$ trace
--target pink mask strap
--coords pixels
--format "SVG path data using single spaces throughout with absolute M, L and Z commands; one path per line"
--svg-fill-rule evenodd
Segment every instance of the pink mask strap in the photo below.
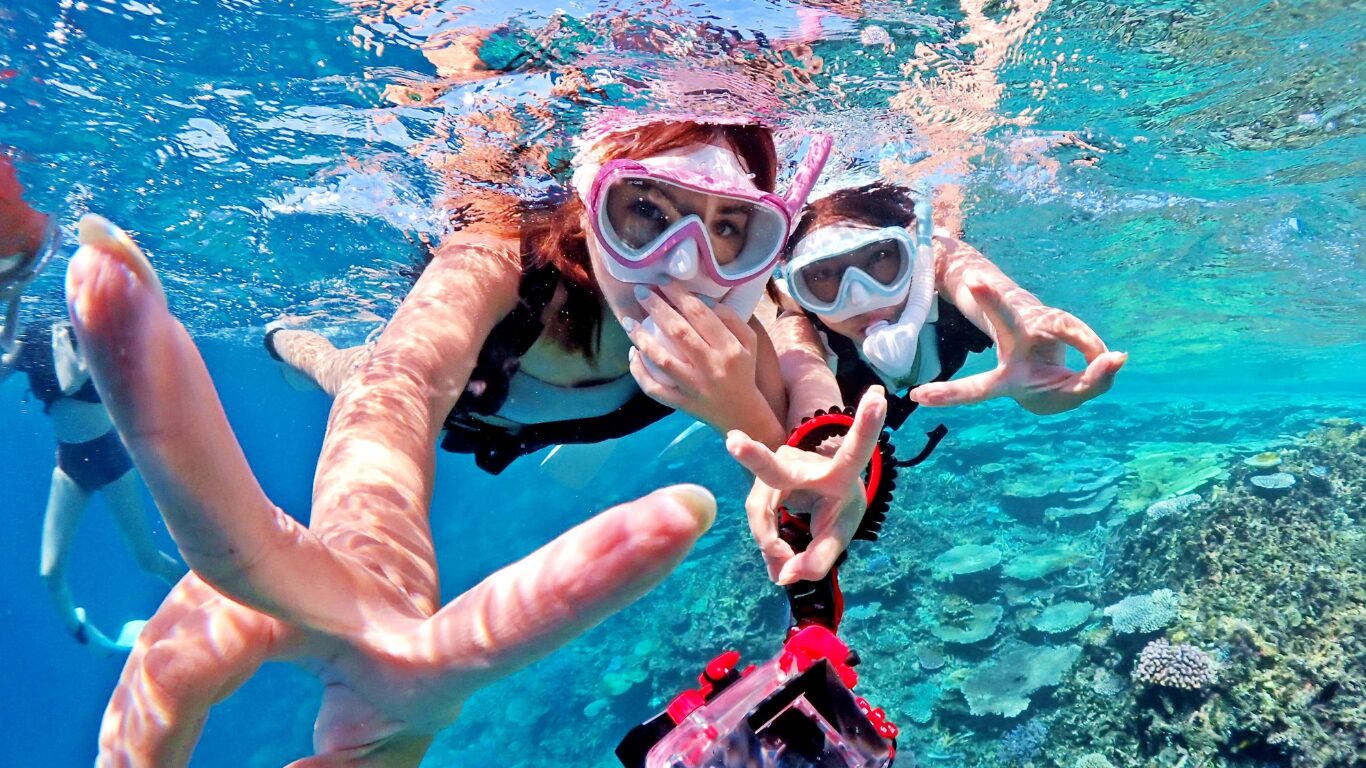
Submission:
M 829 134 L 818 133 L 812 135 L 807 153 L 796 171 L 788 190 L 784 197 L 784 202 L 790 216 L 795 221 L 805 204 L 808 197 L 827 161 L 833 141 Z

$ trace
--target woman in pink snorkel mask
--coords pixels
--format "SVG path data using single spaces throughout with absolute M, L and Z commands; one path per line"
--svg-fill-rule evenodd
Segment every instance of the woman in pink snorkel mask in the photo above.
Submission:
M 471 223 L 452 238 L 507 255 L 509 266 L 520 265 L 513 308 L 495 320 L 462 393 L 445 422 L 444 450 L 474 454 L 481 468 L 497 473 L 519 456 L 556 444 L 594 442 L 628 434 L 679 408 L 722 432 L 739 428 L 767 444 L 780 445 L 786 434 L 778 415 L 785 411 L 784 392 L 772 348 L 752 315 L 781 252 L 789 227 L 824 159 L 825 138 L 818 138 L 787 199 L 774 193 L 779 165 L 770 130 L 750 119 L 639 115 L 618 109 L 595 122 L 577 143 L 572 194 L 557 204 L 513 202 L 495 195 L 476 201 L 463 214 Z M 267 350 L 333 394 L 371 352 L 366 348 L 336 350 L 320 335 L 301 331 L 273 330 L 267 337 Z M 428 271 L 443 262 L 450 240 L 438 249 Z

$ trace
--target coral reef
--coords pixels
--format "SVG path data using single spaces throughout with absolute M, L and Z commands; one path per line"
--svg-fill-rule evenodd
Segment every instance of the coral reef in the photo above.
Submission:
M 1002 555 L 999 549 L 990 546 L 966 544 L 954 547 L 935 558 L 931 565 L 933 578 L 938 581 L 950 581 L 957 576 L 971 574 L 991 569 L 1001 562 Z
M 1008 577 L 1023 581 L 1039 579 L 1069 568 L 1085 560 L 1085 554 L 1064 543 L 1057 542 L 1028 550 L 1017 555 L 1004 567 L 1003 572 Z
M 1244 459 L 1242 463 L 1247 467 L 1258 470 L 1265 470 L 1275 468 L 1281 464 L 1281 458 L 1279 454 L 1272 451 L 1257 454 Z
M 1264 469 L 1234 465 L 1228 482 L 1212 488 L 1207 502 L 1156 523 L 1136 515 L 1110 533 L 1112 571 L 1104 588 L 1123 595 L 1159 580 L 1181 593 L 1181 610 L 1162 638 L 1148 647 L 1166 657 L 1183 645 L 1206 650 L 1189 658 L 1209 660 L 1219 674 L 1212 687 L 1202 660 L 1191 671 L 1205 688 L 1193 699 L 1187 690 L 1150 685 L 1103 696 L 1094 681 L 1110 679 L 1112 669 L 1128 664 L 1144 669 L 1144 659 L 1116 637 L 1091 645 L 1074 680 L 1055 693 L 1064 713 L 1054 718 L 1050 743 L 1100 747 L 1109 758 L 1124 757 L 1123 765 L 1292 766 L 1296 768 L 1342 768 L 1366 764 L 1366 574 L 1360 564 L 1366 561 L 1366 428 L 1353 421 L 1337 422 L 1277 449 L 1282 471 L 1304 477 L 1318 476 L 1319 483 L 1299 483 L 1275 500 L 1258 496 L 1247 479 Z M 1067 766 L 1069 748 L 1049 757 L 1056 766 Z M 1136 672 L 1136 677 L 1158 679 L 1157 673 Z
M 962 677 L 959 687 L 968 703 L 970 712 L 975 715 L 999 715 L 1005 717 L 1016 717 L 1030 706 L 1030 695 L 1039 689 L 1058 685 L 1082 653 L 1080 646 L 1035 646 L 1018 643 L 1003 652 L 987 665 L 975 668 Z
M 1145 513 L 1148 519 L 1154 521 L 1183 513 L 1201 501 L 1201 495 L 1190 493 L 1155 502 L 1148 507 Z
M 1032 626 L 1039 631 L 1052 634 L 1069 632 L 1085 623 L 1093 613 L 1095 606 L 1088 602 L 1064 601 L 1049 606 L 1036 616 L 1032 622 Z
M 938 621 L 932 624 L 930 630 L 934 636 L 947 643 L 972 644 L 983 640 L 994 634 L 999 624 L 1004 611 L 998 604 L 972 604 L 954 595 L 944 601 Z
M 1214 660 L 1205 652 L 1197 647 L 1187 644 L 1171 644 L 1163 637 L 1147 644 L 1141 652 L 1132 676 L 1136 681 L 1160 686 L 1190 690 L 1198 690 L 1214 684 L 1216 675 Z
M 1256 494 L 1264 498 L 1272 499 L 1279 498 L 1286 495 L 1293 489 L 1297 482 L 1295 477 L 1291 474 L 1282 472 L 1265 475 L 1252 476 L 1248 481 Z
M 1002 737 L 997 753 L 997 760 L 1007 766 L 1023 765 L 1031 761 L 1040 754 L 1048 734 L 1048 724 L 1037 717 L 1007 731 Z
M 1158 589 L 1151 593 L 1130 596 L 1104 609 L 1104 615 L 1110 618 L 1115 631 L 1120 634 L 1149 633 L 1158 631 L 1169 625 L 1176 617 L 1180 607 L 1180 597 L 1170 589 Z
M 1209 406 L 1185 402 L 1117 406 L 1100 400 L 1072 413 L 1038 419 L 1010 403 L 966 409 L 945 445 L 925 464 L 908 472 L 878 543 L 856 543 L 840 573 L 848 607 L 841 635 L 861 655 L 859 692 L 902 726 L 901 751 L 920 765 L 997 768 L 1017 753 L 1001 749 L 1035 720 L 1049 724 L 1042 750 L 1013 764 L 1038 768 L 1342 768 L 1366 764 L 1366 472 L 1366 439 L 1357 419 L 1320 420 L 1342 412 L 1340 404 Z M 614 765 L 609 751 L 626 729 L 658 711 L 718 652 L 735 647 L 749 661 L 763 661 L 776 650 L 787 624 L 781 592 L 768 583 L 741 511 L 750 480 L 723 457 L 718 460 L 688 464 L 686 479 L 716 490 L 721 510 L 715 527 L 667 583 L 575 644 L 475 698 L 457 727 L 439 736 L 432 764 L 486 765 L 493 754 L 505 768 Z M 1217 680 L 1196 692 L 1132 680 L 1145 643 L 1157 639 L 1201 649 L 1216 662 Z M 1162 627 L 1128 633 L 1090 606 L 1118 606 L 1126 596 L 1152 597 L 1159 586 L 1181 597 Z M 999 553 L 998 564 L 938 582 L 933 562 L 965 541 L 987 544 Z M 1286 471 L 1300 480 L 1279 500 L 1255 495 L 1250 476 Z M 523 756 L 507 750 L 512 722 L 521 734 L 534 730 L 542 747 Z M 625 483 L 616 490 L 622 498 L 651 489 L 661 478 L 643 471 L 638 488 Z M 1246 466 L 1243 459 L 1274 451 L 1281 463 L 1272 469 Z M 1094 504 L 1095 513 L 1068 515 L 1047 510 L 1083 510 Z

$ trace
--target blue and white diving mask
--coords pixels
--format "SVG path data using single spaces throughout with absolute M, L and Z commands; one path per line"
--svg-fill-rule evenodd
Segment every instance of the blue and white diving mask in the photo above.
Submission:
M 798 242 L 786 267 L 786 292 L 805 309 L 826 321 L 836 322 L 906 303 L 895 321 L 877 320 L 864 329 L 863 356 L 880 371 L 898 382 L 910 375 L 915 369 L 919 335 L 927 320 L 934 301 L 936 272 L 930 197 L 927 192 L 916 203 L 916 234 L 900 226 L 877 229 L 853 226 L 820 227 Z
M 817 229 L 798 243 L 787 265 L 786 278 L 788 292 L 802 307 L 824 319 L 838 321 L 899 304 L 908 296 L 916 251 L 916 240 L 902 227 L 875 229 L 853 226 L 830 226 Z

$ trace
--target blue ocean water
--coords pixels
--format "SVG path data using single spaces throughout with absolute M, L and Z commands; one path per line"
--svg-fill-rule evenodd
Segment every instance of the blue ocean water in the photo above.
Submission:
M 1156 2 L 1142 6 L 1079 2 L 986 5 L 993 20 L 1033 7 L 1026 29 L 999 49 L 968 34 L 970 3 L 853 4 L 826 18 L 810 49 L 717 51 L 707 38 L 687 50 L 649 51 L 614 39 L 612 52 L 582 66 L 629 76 L 605 89 L 617 98 L 647 102 L 668 83 L 667 66 L 731 66 L 735 57 L 753 61 L 800 121 L 840 132 L 849 144 L 870 126 L 901 126 L 916 76 L 930 84 L 990 68 L 991 81 L 956 97 L 971 102 L 945 139 L 971 161 L 949 180 L 964 187 L 964 236 L 1045 301 L 1080 315 L 1114 347 L 1132 353 L 1112 393 L 1073 414 L 1039 421 L 1006 403 L 937 413 L 953 436 L 909 484 L 902 483 L 900 530 L 882 552 L 854 553 L 847 584 L 865 610 L 848 630 L 866 659 L 868 685 L 912 711 L 912 691 L 930 677 L 878 660 L 904 656 L 925 636 L 914 627 L 926 574 L 917 570 L 939 550 L 971 539 L 973 531 L 1021 546 L 1043 542 L 1044 532 L 1013 521 L 989 464 L 1020 472 L 1082 453 L 1123 463 L 1136 478 L 1138 458 L 1160 443 L 1227 446 L 1222 465 L 1329 417 L 1366 418 L 1366 266 L 1361 255 L 1366 138 L 1363 138 L 1362 10 L 1352 3 Z M 264 488 L 287 511 L 304 517 L 329 403 L 319 394 L 290 389 L 259 347 L 264 324 L 283 313 L 350 343 L 389 316 L 407 286 L 417 242 L 446 226 L 432 208 L 449 179 L 427 163 L 440 152 L 478 145 L 460 120 L 545 98 L 570 123 L 584 105 L 557 101 L 554 77 L 533 71 L 453 85 L 421 51 L 444 30 L 505 24 L 511 18 L 537 29 L 561 5 L 446 3 L 19 1 L 0 6 L 0 143 L 17 149 L 30 201 L 58 214 L 66 230 L 87 210 L 126 226 L 154 257 L 174 309 L 200 342 L 233 426 Z M 571 487 L 520 461 L 499 479 L 483 475 L 462 457 L 441 456 L 433 513 L 444 590 L 449 597 L 594 512 L 667 482 L 705 481 L 721 500 L 720 522 L 671 581 L 618 619 L 470 702 L 463 720 L 440 737 L 425 765 L 611 765 L 610 743 L 725 645 L 767 655 L 783 627 L 782 599 L 766 586 L 742 522 L 745 476 L 705 437 L 671 458 Z M 5 765 L 88 765 L 120 660 L 95 658 L 64 633 L 37 575 L 39 537 L 53 450 L 50 428 L 17 376 L 0 386 L 0 452 L 10 530 L 0 543 L 0 715 L 11 737 Z M 194 766 L 275 766 L 307 754 L 318 685 L 301 671 L 270 666 L 213 712 Z M 71 588 L 101 627 L 148 615 L 165 592 L 137 570 L 98 500 L 77 541 Z M 591 29 L 600 17 L 641 29 L 709 23 L 751 40 L 792 38 L 801 26 L 797 6 L 757 0 L 704 4 L 561 6 Z M 994 741 L 1008 726 L 965 727 L 947 704 L 936 720 L 907 727 L 921 754 L 942 764 L 993 764 Z M 34 286 L 23 305 L 29 318 L 60 312 L 62 260 Z M 655 454 L 687 424 L 671 419 L 623 442 L 630 456 Z M 914 533 L 956 522 L 965 540 L 914 543 Z M 1103 561 L 1072 571 L 1073 580 L 1100 581 Z M 1101 535 L 1086 527 L 1068 534 L 1087 547 Z

